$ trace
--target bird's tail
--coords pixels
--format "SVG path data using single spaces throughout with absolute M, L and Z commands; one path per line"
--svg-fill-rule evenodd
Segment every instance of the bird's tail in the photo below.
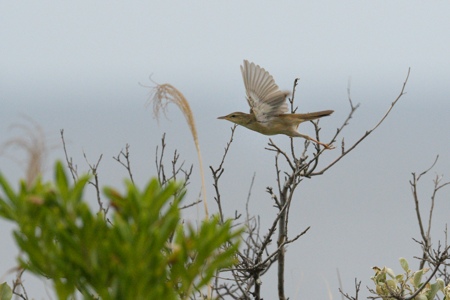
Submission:
M 309 113 L 299 114 L 294 114 L 296 119 L 298 119 L 302 121 L 308 121 L 331 115 L 334 111 L 332 110 L 326 110 L 322 111 Z
M 290 120 L 291 124 L 293 123 L 297 125 L 303 122 L 309 121 L 317 119 L 331 115 L 334 111 L 332 110 L 321 110 L 323 111 L 318 111 L 310 113 L 302 114 L 286 114 L 279 116 L 283 118 Z

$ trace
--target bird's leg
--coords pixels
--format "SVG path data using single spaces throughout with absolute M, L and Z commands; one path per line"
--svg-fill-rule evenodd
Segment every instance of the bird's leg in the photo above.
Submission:
M 307 135 L 301 134 L 297 132 L 296 136 L 301 137 L 307 140 L 309 140 L 319 145 L 321 145 L 326 149 L 330 150 L 335 148 L 334 146 L 330 144 L 326 144 L 316 140 L 312 138 Z

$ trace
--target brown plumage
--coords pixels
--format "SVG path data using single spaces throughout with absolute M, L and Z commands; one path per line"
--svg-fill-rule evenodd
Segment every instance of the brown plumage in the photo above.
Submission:
M 332 146 L 320 142 L 304 134 L 300 134 L 297 130 L 300 123 L 320 118 L 332 114 L 334 110 L 328 110 L 316 112 L 300 114 L 288 114 L 288 107 L 286 102 L 286 98 L 290 92 L 281 91 L 270 74 L 264 69 L 259 66 L 244 60 L 244 64 L 241 69 L 247 96 L 247 100 L 250 107 L 250 113 L 236 112 L 217 118 L 226 120 L 258 132 L 265 135 L 285 134 L 291 137 L 301 137 L 312 141 L 323 146 L 328 149 L 332 149 Z

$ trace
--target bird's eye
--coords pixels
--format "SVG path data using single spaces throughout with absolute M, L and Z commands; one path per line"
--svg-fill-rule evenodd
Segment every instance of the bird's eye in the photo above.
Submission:
M 237 116 L 233 114 L 232 116 L 231 114 L 231 118 L 235 118 Z

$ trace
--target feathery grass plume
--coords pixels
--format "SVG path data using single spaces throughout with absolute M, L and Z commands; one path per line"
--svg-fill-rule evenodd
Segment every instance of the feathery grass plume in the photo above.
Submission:
M 45 135 L 41 126 L 35 121 L 30 118 L 26 117 L 25 118 L 30 124 L 14 124 L 10 126 L 10 129 L 18 129 L 22 131 L 22 133 L 6 141 L 2 146 L 0 150 L 0 153 L 6 152 L 6 149 L 12 147 L 17 147 L 24 150 L 26 153 L 26 162 L 25 160 L 26 170 L 25 177 L 27 186 L 31 186 L 35 180 L 43 171 L 46 156 L 48 152 Z M 12 159 L 16 160 L 18 159 L 12 155 Z
M 170 84 L 159 84 L 155 83 L 156 85 L 153 89 L 151 94 L 150 101 L 153 102 L 153 108 L 154 116 L 158 119 L 161 109 L 165 114 L 168 103 L 174 103 L 181 110 L 189 126 L 195 145 L 198 157 L 201 177 L 202 185 L 202 195 L 206 218 L 208 218 L 208 209 L 206 197 L 206 193 L 205 180 L 202 160 L 200 148 L 198 138 L 197 132 L 192 111 L 188 102 L 182 93 Z

